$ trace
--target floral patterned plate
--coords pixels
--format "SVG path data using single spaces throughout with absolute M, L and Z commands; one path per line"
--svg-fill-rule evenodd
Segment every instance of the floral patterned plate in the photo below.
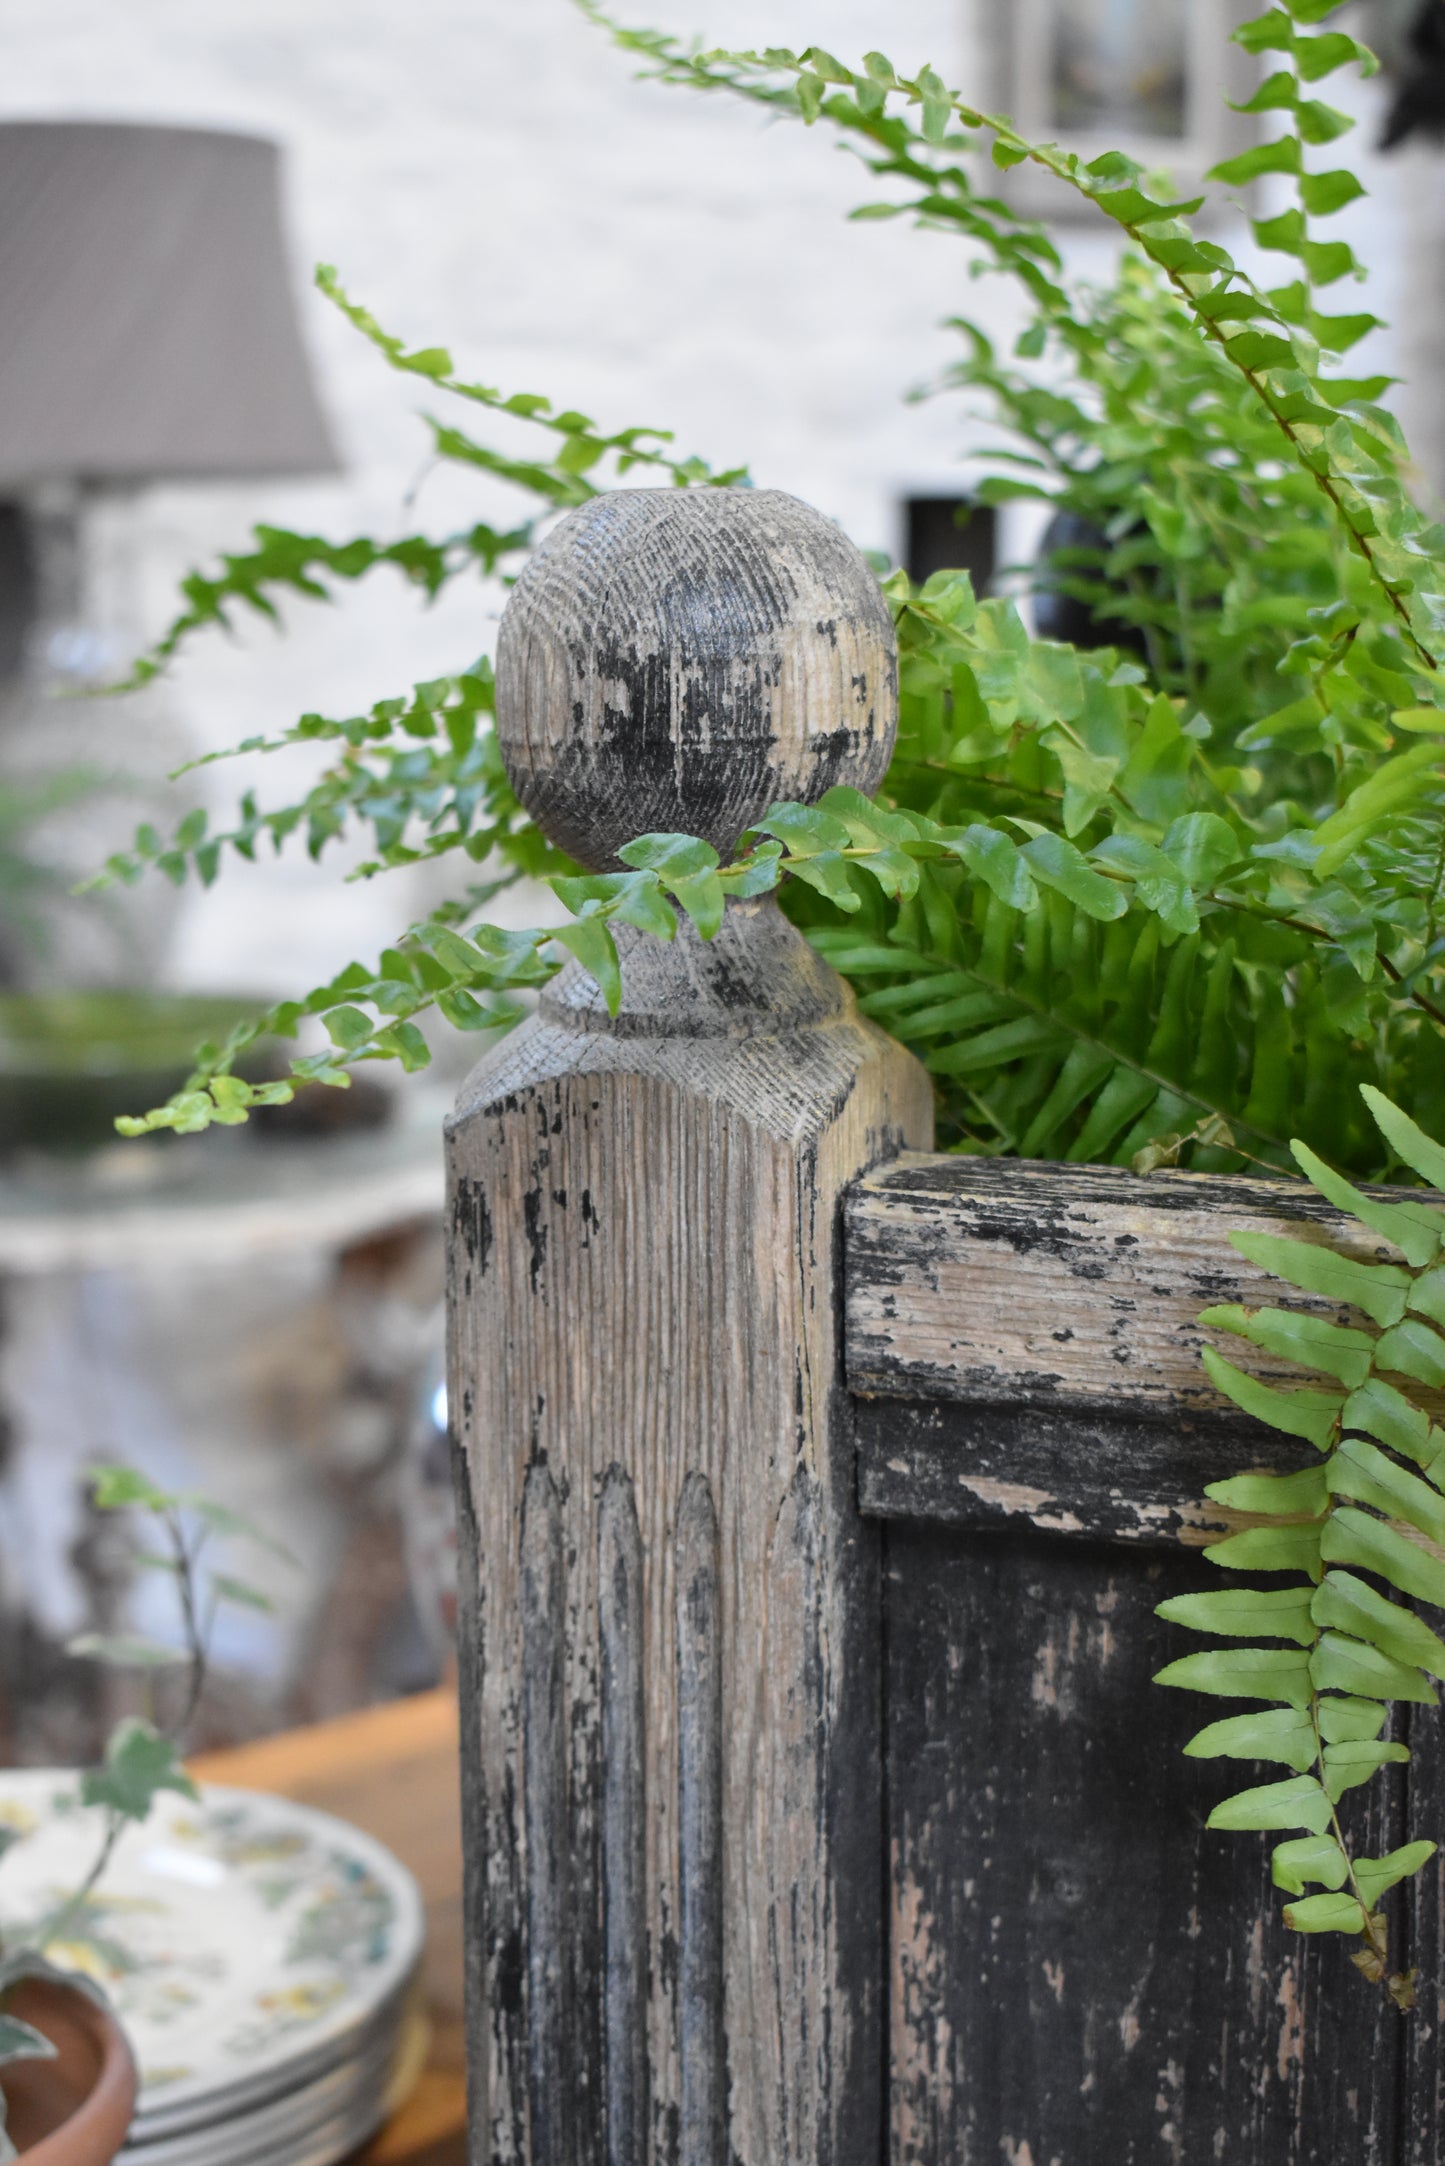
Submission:
M 408 2096 L 424 2064 L 431 2031 L 422 2009 L 414 2004 L 382 2053 L 364 2055 L 327 2071 L 321 2078 L 256 2105 L 245 2103 L 222 2120 L 154 2141 L 129 2139 L 115 2166 L 300 2166 L 301 2161 L 341 2159 L 374 2132 Z
M 167 1793 L 142 1825 L 127 1827 L 98 1887 L 69 1919 L 59 1913 L 95 1857 L 103 1815 L 78 1803 L 77 1778 L 67 1771 L 0 1772 L 0 1826 L 20 1835 L 0 1864 L 0 1909 L 9 1943 L 34 1938 L 56 1962 L 92 1975 L 105 1987 L 135 2049 L 142 2083 L 131 2143 L 196 2127 L 312 2081 L 360 2051 L 389 2050 L 425 1937 L 421 1900 L 411 1876 L 380 1844 L 334 1817 L 267 1795 L 206 1786 L 199 1804 Z

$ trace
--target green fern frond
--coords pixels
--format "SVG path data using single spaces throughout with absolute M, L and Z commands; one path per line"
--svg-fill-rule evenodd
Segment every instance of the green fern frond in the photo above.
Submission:
M 1205 1554 L 1224 1570 L 1287 1573 L 1292 1583 L 1264 1588 L 1235 1586 L 1161 1603 L 1162 1619 L 1209 1635 L 1286 1642 L 1286 1646 L 1224 1646 L 1181 1657 L 1158 1672 L 1156 1683 L 1274 1705 L 1207 1725 L 1185 1748 L 1191 1755 L 1284 1762 L 1292 1779 L 1236 1793 L 1211 1812 L 1210 1828 L 1305 1830 L 1274 1850 L 1274 1881 L 1298 1900 L 1284 1906 L 1285 1923 L 1302 1932 L 1338 1931 L 1361 1939 L 1357 1965 L 1403 2009 L 1414 2003 L 1414 1972 L 1390 1969 L 1388 1924 L 1377 1905 L 1388 1888 L 1420 1871 L 1437 1846 L 1421 1839 L 1382 1859 L 1354 1858 L 1337 1810 L 1340 1799 L 1386 1766 L 1409 1761 L 1405 1746 L 1380 1738 L 1392 1701 L 1436 1706 L 1435 1680 L 1445 1679 L 1445 1639 L 1409 1605 L 1418 1601 L 1445 1612 L 1445 1437 L 1416 1395 L 1445 1378 L 1445 1342 L 1431 1313 L 1445 1247 L 1445 1151 L 1377 1090 L 1365 1087 L 1370 1111 L 1404 1167 L 1435 1191 L 1439 1202 L 1384 1205 L 1363 1197 L 1357 1217 L 1376 1236 L 1399 1232 L 1401 1261 L 1363 1262 L 1316 1243 L 1252 1232 L 1231 1236 L 1241 1253 L 1302 1293 L 1339 1304 L 1365 1319 L 1348 1325 L 1306 1310 L 1213 1308 L 1200 1318 L 1314 1377 L 1323 1371 L 1342 1388 L 1266 1385 L 1207 1350 L 1205 1361 L 1215 1385 L 1252 1417 L 1316 1445 L 1321 1464 L 1284 1476 L 1244 1476 L 1210 1486 L 1211 1499 L 1258 1521 L 1210 1547 Z M 1321 1192 L 1349 1209 L 1348 1185 L 1327 1174 Z M 1303 1896 L 1310 1882 L 1329 1892 Z

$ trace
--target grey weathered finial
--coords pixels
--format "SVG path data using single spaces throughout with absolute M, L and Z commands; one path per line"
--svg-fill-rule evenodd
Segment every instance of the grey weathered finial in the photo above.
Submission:
M 505 763 L 522 803 L 560 848 L 594 869 L 609 868 L 621 844 L 646 831 L 698 833 L 726 855 L 742 832 L 776 800 L 812 801 L 837 782 L 871 792 L 882 779 L 896 728 L 896 651 L 889 612 L 866 561 L 824 515 L 781 491 L 649 489 L 611 492 L 574 511 L 559 525 L 522 574 L 503 614 L 497 654 L 497 732 Z

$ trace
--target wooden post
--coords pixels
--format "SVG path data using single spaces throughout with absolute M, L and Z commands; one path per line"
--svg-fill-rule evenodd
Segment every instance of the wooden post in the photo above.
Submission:
M 858 1015 L 848 991 L 767 900 L 731 903 L 715 941 L 622 934 L 624 1002 L 613 1020 L 581 966 L 569 965 L 529 1020 L 469 1078 L 450 1126 L 451 1376 L 462 1522 L 462 1676 L 472 2166 L 875 2166 L 884 2127 L 878 1554 L 856 1510 L 850 1417 L 839 1370 L 839 1200 L 858 1171 L 930 1136 L 930 1087 L 919 1065 Z M 772 800 L 816 798 L 829 784 L 877 785 L 895 732 L 896 668 L 891 620 L 865 563 L 828 520 L 776 492 L 655 490 L 609 494 L 566 518 L 521 577 L 503 619 L 498 658 L 498 735 L 518 792 L 555 840 L 595 869 L 639 831 L 690 831 L 726 850 Z

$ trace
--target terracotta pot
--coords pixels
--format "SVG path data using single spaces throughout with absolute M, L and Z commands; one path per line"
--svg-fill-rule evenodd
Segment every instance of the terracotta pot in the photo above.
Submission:
M 8 2063 L 2 2081 L 8 2108 L 7 2129 L 27 2166 L 109 2166 L 124 2140 L 135 2106 L 137 2076 L 129 2047 L 115 2017 L 78 1989 L 32 1978 L 16 1986 L 6 1995 L 6 2009 L 52 2039 L 58 2057 Z

